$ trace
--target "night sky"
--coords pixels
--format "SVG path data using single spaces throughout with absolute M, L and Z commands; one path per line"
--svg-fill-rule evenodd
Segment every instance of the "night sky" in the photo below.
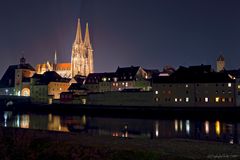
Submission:
M 42 63 L 48 60 L 52 61 L 54 56 L 54 51 L 57 50 L 59 62 L 70 62 L 71 54 L 71 48 L 75 37 L 77 18 L 81 18 L 82 27 L 85 31 L 85 24 L 88 20 L 89 24 L 91 38 L 94 50 L 95 72 L 115 71 L 118 66 L 125 66 L 138 65 L 148 68 L 162 69 L 164 65 L 171 65 L 175 67 L 182 65 L 186 66 L 190 65 L 211 64 L 215 69 L 215 59 L 222 53 L 226 60 L 226 69 L 240 68 L 240 0 L 1 0 L 0 5 L 0 48 L 1 64 L 0 75 L 2 75 L 10 64 L 18 64 L 20 56 L 24 55 L 28 62 L 34 66 L 38 63 Z

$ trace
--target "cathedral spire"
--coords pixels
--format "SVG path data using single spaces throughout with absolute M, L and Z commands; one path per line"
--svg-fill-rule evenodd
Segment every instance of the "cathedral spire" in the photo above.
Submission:
M 80 18 L 78 18 L 77 30 L 76 34 L 76 38 L 74 43 L 77 44 L 83 43 L 82 42 L 82 36 L 81 29 Z
M 57 64 L 57 51 L 55 49 L 54 58 L 54 64 Z
M 88 46 L 86 47 L 91 48 L 90 38 L 89 31 L 88 23 L 86 23 L 86 29 L 84 41 L 85 46 Z

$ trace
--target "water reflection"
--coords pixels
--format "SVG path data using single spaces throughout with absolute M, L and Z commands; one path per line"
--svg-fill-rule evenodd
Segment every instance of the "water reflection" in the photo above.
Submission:
M 141 138 L 186 138 L 215 141 L 220 141 L 232 144 L 237 143 L 239 144 L 240 123 L 238 122 L 211 121 L 208 120 L 200 121 L 188 119 L 162 120 L 140 119 L 118 118 L 96 117 L 90 117 L 85 115 L 77 116 L 63 116 L 51 114 L 17 114 L 10 112 L 3 112 L 1 116 L 0 121 L 1 125 L 5 127 L 13 127 L 26 128 L 48 130 L 70 132 L 76 132 L 88 134 L 93 135 L 101 135 L 118 137 Z
M 25 114 L 23 115 L 21 115 L 20 127 L 23 128 L 29 128 L 30 119 L 29 115 Z
M 218 121 L 216 121 L 215 126 L 215 128 L 217 136 L 220 136 L 221 131 L 220 126 L 220 122 Z
M 205 121 L 204 125 L 205 127 L 205 132 L 207 136 L 209 133 L 209 121 Z

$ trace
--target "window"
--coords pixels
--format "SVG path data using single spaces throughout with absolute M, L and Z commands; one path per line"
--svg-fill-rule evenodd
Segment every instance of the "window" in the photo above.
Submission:
M 155 91 L 156 96 L 158 93 L 158 91 Z
M 240 89 L 240 85 L 238 85 L 237 88 Z
M 217 97 L 215 98 L 215 102 L 219 102 L 219 99 L 221 98 Z
M 225 102 L 225 98 L 222 98 L 222 102 Z
M 185 100 L 187 102 L 189 102 L 189 97 L 186 97 Z
M 158 96 L 157 98 L 156 96 L 155 101 L 158 102 L 159 100 Z
M 231 87 L 233 85 L 230 83 L 228 83 L 228 87 Z
M 187 89 L 189 87 L 187 83 L 185 86 Z
M 205 102 L 208 102 L 209 100 L 209 98 L 207 97 L 205 97 Z
M 175 98 L 175 102 L 179 101 L 177 100 L 179 99 Z

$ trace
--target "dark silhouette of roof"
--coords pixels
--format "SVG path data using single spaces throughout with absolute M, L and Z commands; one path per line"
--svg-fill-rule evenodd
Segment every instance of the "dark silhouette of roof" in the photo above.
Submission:
M 86 91 L 87 90 L 82 84 L 76 83 L 72 83 L 68 89 L 70 91 L 76 91 L 79 90 L 77 91 L 81 90 Z
M 34 78 L 36 80 L 36 84 L 49 84 L 51 82 L 68 82 L 71 80 L 67 78 L 62 78 L 59 74 L 54 71 L 48 71 L 43 74 L 42 75 L 38 74 L 34 74 L 32 78 Z
M 86 76 L 76 75 L 75 75 L 74 79 L 75 79 L 77 83 L 83 84 L 83 83 L 86 78 Z
M 33 71 L 35 71 L 35 69 L 29 64 L 21 64 L 17 65 L 10 65 L 4 74 L 0 82 L 0 87 L 14 87 L 15 83 L 15 70 L 18 69 L 25 69 Z
M 234 78 L 233 80 L 226 72 L 215 72 L 210 68 L 212 67 L 208 65 L 206 66 L 203 65 L 199 66 L 192 66 L 188 68 L 180 66 L 178 70 L 171 75 L 170 76 L 162 77 L 154 77 L 153 80 L 154 83 L 217 83 L 234 82 Z
M 85 84 L 96 84 L 100 82 L 103 82 L 104 81 L 103 78 L 105 78 L 105 81 L 110 82 L 113 81 L 113 78 L 116 77 L 116 74 L 112 72 L 107 72 L 109 73 L 91 73 L 87 76 Z

